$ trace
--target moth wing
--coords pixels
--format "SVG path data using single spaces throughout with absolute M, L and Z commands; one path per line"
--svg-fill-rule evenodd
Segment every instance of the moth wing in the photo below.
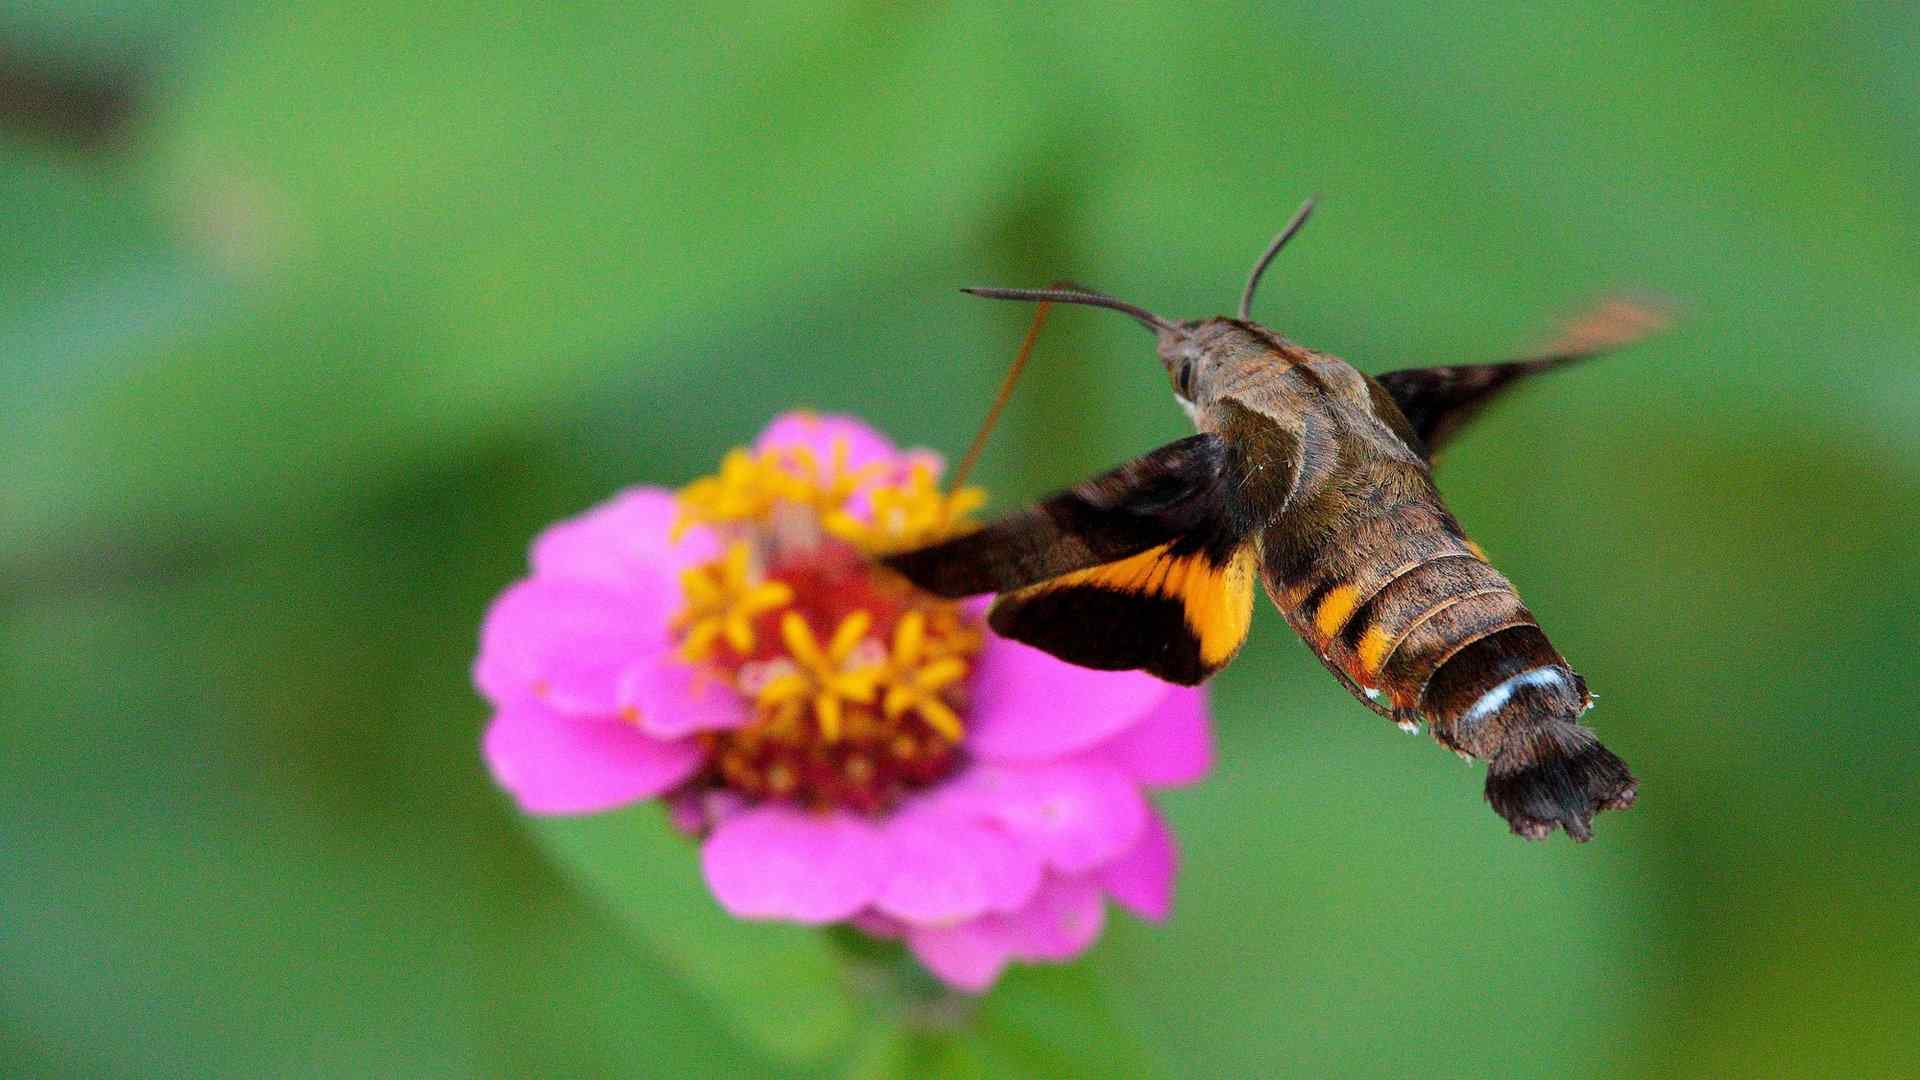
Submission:
M 1130 557 L 1206 527 L 1221 512 L 1226 493 L 1227 443 L 1217 434 L 1198 434 L 1172 443 L 958 538 L 891 556 L 883 561 L 922 589 L 946 597 L 1004 592 Z
M 1294 429 L 1227 399 L 1209 417 L 1225 434 L 1205 433 L 1182 439 L 970 534 L 884 560 L 919 586 L 946 597 L 1000 591 L 988 621 L 998 634 L 1042 649 L 1067 662 L 1100 670 L 1143 670 L 1174 683 L 1196 685 L 1230 660 L 1246 638 L 1251 616 L 1258 533 L 1287 505 L 1300 469 L 1301 441 Z
M 1247 637 L 1252 611 L 1256 547 L 1247 539 L 1217 529 L 1159 545 L 1124 559 L 1073 572 L 1000 596 L 990 612 L 989 623 L 999 635 L 1029 644 L 1070 663 L 1099 670 L 1141 670 L 1179 685 L 1198 685 L 1233 658 Z
M 1656 301 L 1611 297 L 1563 325 L 1557 337 L 1535 357 L 1511 362 L 1404 369 L 1378 375 L 1375 380 L 1387 391 L 1408 421 L 1429 457 L 1515 381 L 1634 343 L 1666 326 L 1669 317 L 1666 305 Z

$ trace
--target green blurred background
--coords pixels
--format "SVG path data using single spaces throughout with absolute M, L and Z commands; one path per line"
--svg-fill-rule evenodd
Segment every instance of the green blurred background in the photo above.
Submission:
M 1070 6 L 786 3 L 698 15 L 657 5 L 361 5 L 349 10 L 138 0 L 9 4 L 0 16 L 0 738 L 0 1071 L 9 1075 L 1016 1074 L 1571 1076 L 1911 1075 L 1920 1051 L 1915 524 L 1920 522 L 1920 11 L 1909 4 L 1496 5 L 1442 12 L 1420 3 Z M 1029 313 L 958 296 L 955 285 L 1079 278 L 1177 317 L 1229 309 L 1252 256 L 1303 196 L 1324 203 L 1267 283 L 1258 316 L 1367 370 L 1502 357 L 1600 290 L 1650 286 L 1682 302 L 1685 322 L 1655 343 L 1534 385 L 1478 424 L 1440 470 L 1449 500 L 1603 698 L 1592 722 L 1644 777 L 1639 807 L 1601 820 L 1594 844 L 1521 844 L 1480 801 L 1481 775 L 1354 705 L 1264 605 L 1248 650 L 1216 683 L 1219 766 L 1207 784 L 1163 797 L 1186 854 L 1174 919 L 1157 929 L 1120 917 L 1083 965 L 1016 972 L 970 1017 L 849 1011 L 811 965 L 818 940 L 714 918 L 684 853 L 644 813 L 531 831 L 487 780 L 475 750 L 485 711 L 466 681 L 479 618 L 542 525 L 635 482 L 681 484 L 795 404 L 862 413 L 904 440 L 957 452 L 986 403 Z M 980 473 L 1003 507 L 1183 433 L 1144 334 L 1108 313 L 1059 311 Z

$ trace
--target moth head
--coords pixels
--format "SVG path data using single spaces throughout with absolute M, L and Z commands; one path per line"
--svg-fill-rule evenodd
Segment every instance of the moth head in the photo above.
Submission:
M 1221 371 L 1223 354 L 1219 347 L 1223 339 L 1222 330 L 1230 326 L 1228 320 L 1216 318 L 1204 320 L 1190 320 L 1178 324 L 1179 335 L 1160 333 L 1156 351 L 1165 368 L 1175 394 L 1182 403 L 1189 406 L 1206 402 L 1213 398 L 1212 389 Z
M 1221 317 L 1180 322 L 1178 335 L 1161 334 L 1157 346 L 1157 350 L 1177 398 L 1187 406 L 1211 404 L 1222 383 L 1230 382 L 1243 366 L 1243 356 L 1264 353 L 1265 346 L 1242 321 Z

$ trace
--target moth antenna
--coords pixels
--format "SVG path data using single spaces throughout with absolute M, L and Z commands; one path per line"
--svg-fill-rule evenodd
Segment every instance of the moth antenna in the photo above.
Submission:
M 1186 332 L 1180 327 L 1138 306 L 1104 294 L 1074 289 L 1031 289 L 968 287 L 960 290 L 964 293 L 985 298 L 1050 303 L 1066 303 L 1107 308 L 1128 314 L 1147 327 L 1156 331 L 1184 337 Z
M 1317 203 L 1317 195 L 1308 197 L 1281 231 L 1276 235 L 1254 266 L 1244 288 L 1238 310 L 1238 318 L 1245 321 L 1250 317 L 1250 308 L 1258 285 L 1265 271 L 1286 244 L 1303 226 Z
M 949 482 L 949 492 L 957 492 L 962 488 L 981 454 L 988 437 L 1008 402 L 1019 378 L 1027 364 L 1052 305 L 1051 301 L 1044 300 L 1039 302 L 1019 350 L 1002 381 L 995 398 L 961 461 L 954 471 Z

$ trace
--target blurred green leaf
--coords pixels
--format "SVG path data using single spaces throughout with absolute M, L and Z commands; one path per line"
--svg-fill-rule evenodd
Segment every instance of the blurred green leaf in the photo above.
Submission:
M 918 1080 L 922 1078 L 940 1078 L 944 1080 L 986 1080 L 991 1077 L 1011 1074 L 995 1072 L 995 1063 L 984 1054 L 977 1040 L 958 1036 L 949 1032 L 932 1032 L 896 1027 L 875 1033 L 848 1064 L 845 1074 L 849 1080 Z
M 741 922 L 723 913 L 700 876 L 696 846 L 670 829 L 659 807 L 649 804 L 615 812 L 587 816 L 529 818 L 529 829 L 579 883 L 688 982 L 702 990 L 728 1023 L 775 1055 L 790 1061 L 818 1061 L 841 1049 L 853 1036 L 859 1012 L 833 949 L 820 931 L 787 925 Z
M 970 1025 L 989 1068 L 986 1075 L 1018 1075 L 1060 1077 L 1165 1076 L 1142 1031 L 1126 1013 L 1114 1008 L 1110 990 L 1086 962 L 1068 964 L 1020 966 L 1012 969 L 982 1002 Z
M 1139 1027 L 1113 1005 L 1109 991 L 1085 963 L 1011 966 L 987 994 L 977 997 L 947 989 L 922 970 L 898 943 L 857 940 L 850 933 L 839 938 L 869 969 L 885 965 L 892 988 L 875 999 L 882 1012 L 847 1063 L 847 1075 L 864 1078 L 1042 1076 L 1063 1078 L 1161 1075 Z

